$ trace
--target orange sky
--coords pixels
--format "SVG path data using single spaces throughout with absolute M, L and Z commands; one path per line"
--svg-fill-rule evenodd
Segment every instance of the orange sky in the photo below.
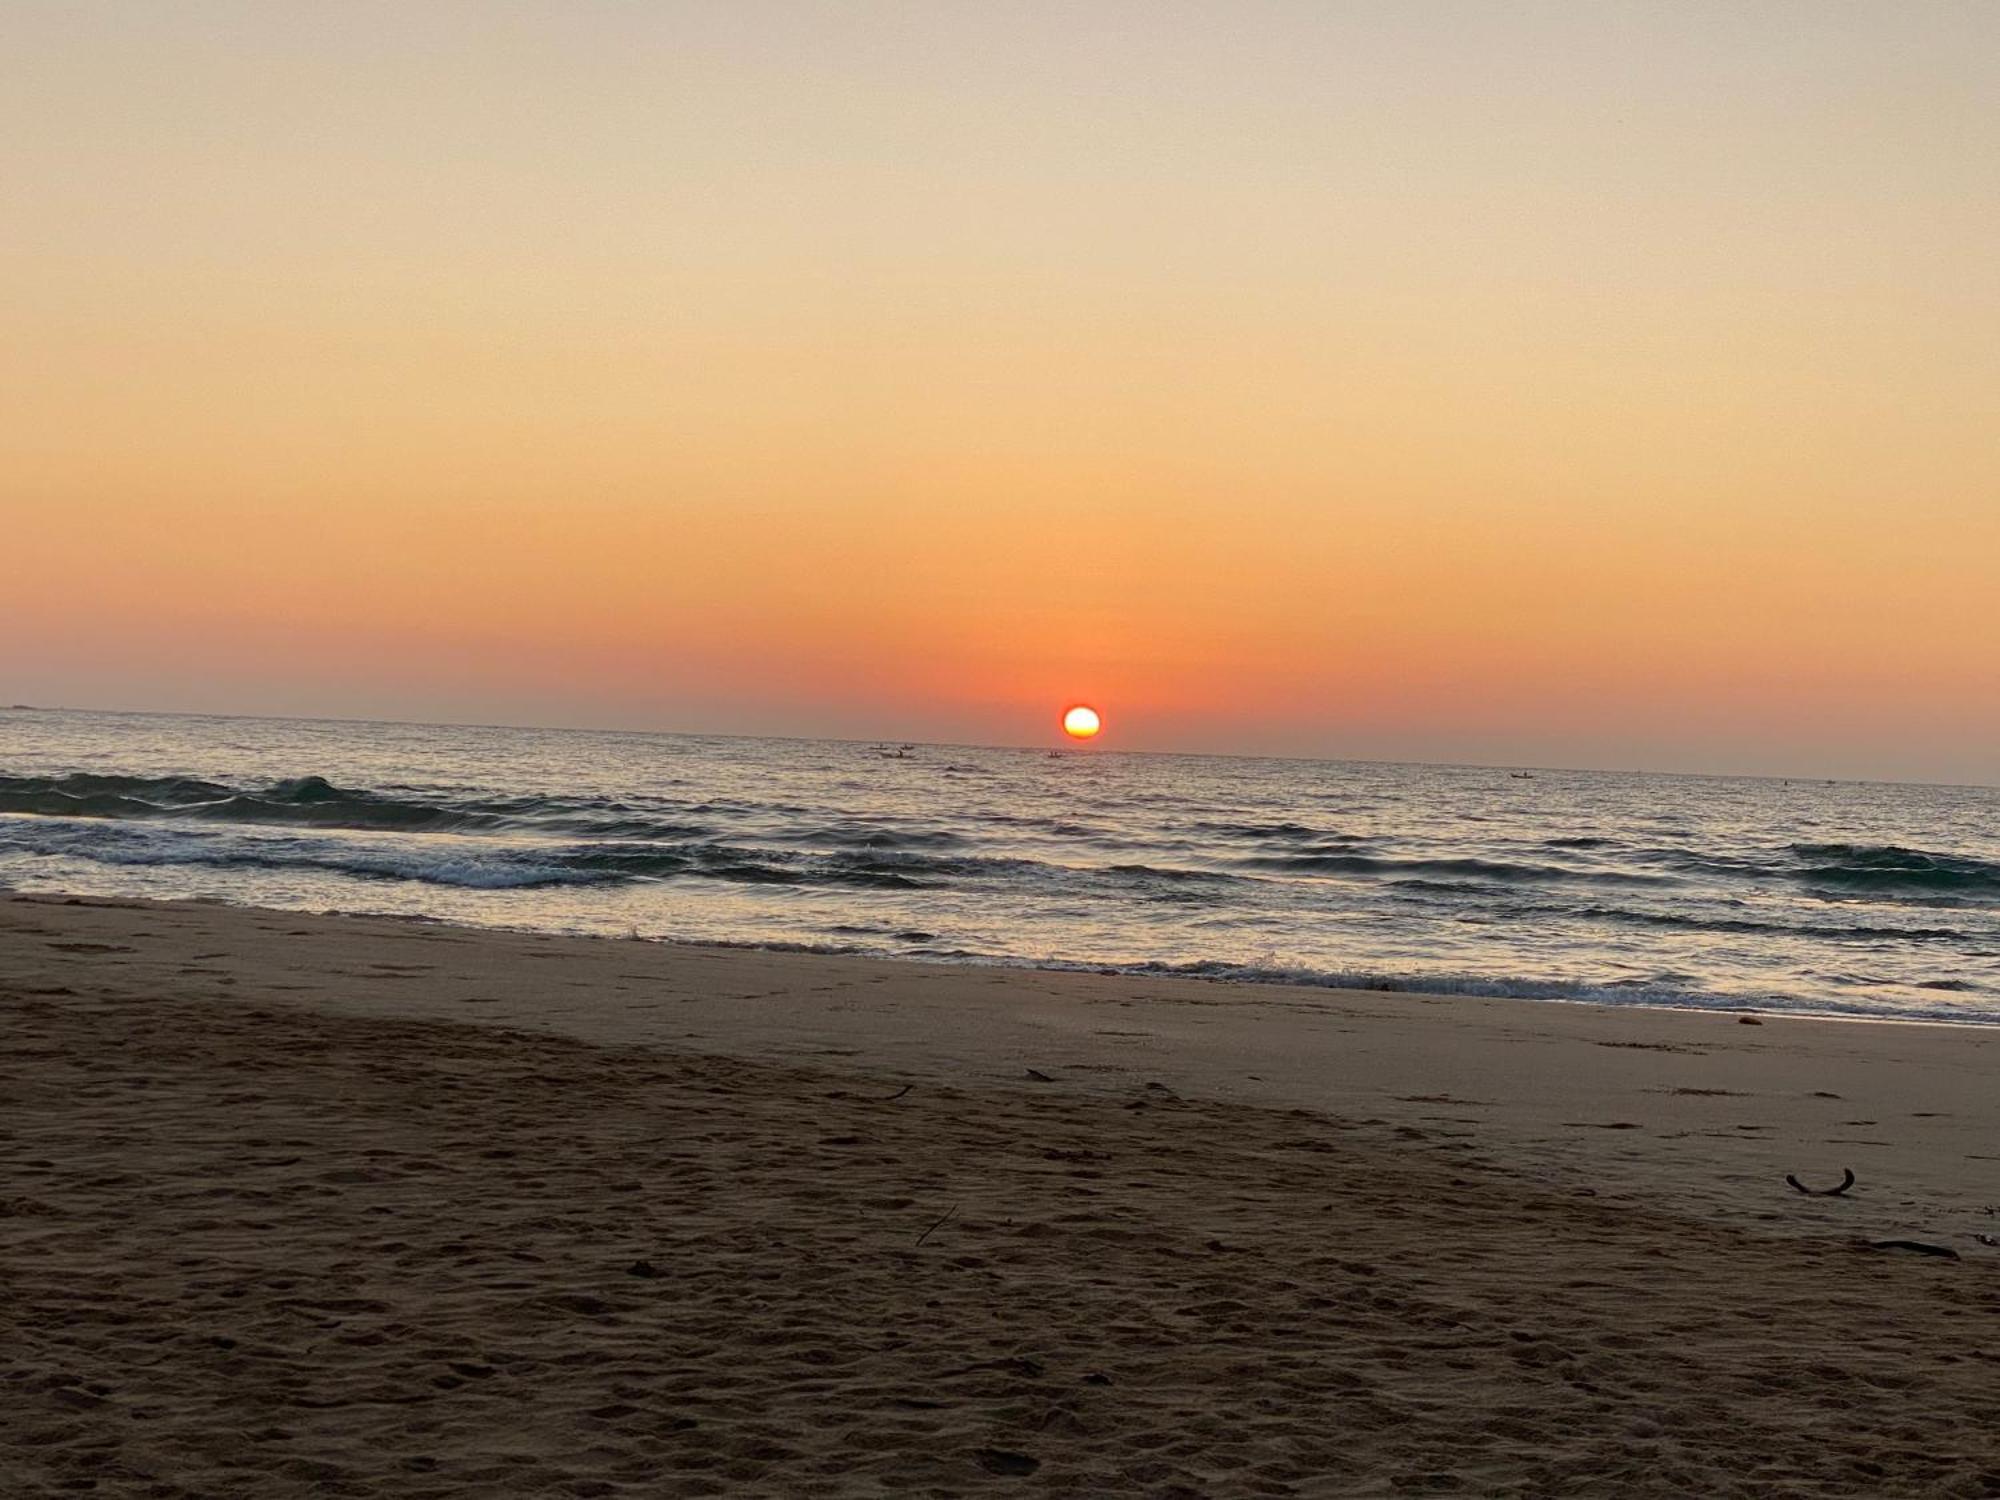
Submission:
M 4 96 L 0 327 L 0 700 L 1040 743 L 1068 700 L 1100 702 L 1117 746 L 2000 780 L 2000 191 L 1994 183 L 2000 8 L 1971 5 L 1105 5 L 567 5 L 8 7 L 0 39 L 28 82 Z

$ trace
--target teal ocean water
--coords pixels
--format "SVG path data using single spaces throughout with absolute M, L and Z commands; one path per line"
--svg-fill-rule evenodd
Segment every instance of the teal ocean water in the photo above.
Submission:
M 264 907 L 401 914 L 468 924 L 991 963 L 1073 966 L 1290 983 L 2000 1023 L 2000 790 L 1981 788 L 1155 755 L 516 729 L 14 710 L 0 714 L 0 887 L 224 901 Z

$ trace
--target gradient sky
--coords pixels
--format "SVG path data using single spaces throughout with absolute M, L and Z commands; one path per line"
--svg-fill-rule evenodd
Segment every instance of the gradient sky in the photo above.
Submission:
M 2000 781 L 2000 13 L 1995 3 L 1077 3 L 47 4 L 0 0 L 0 701 L 1025 743 L 1051 741 L 1065 700 L 1100 703 L 1110 747 Z

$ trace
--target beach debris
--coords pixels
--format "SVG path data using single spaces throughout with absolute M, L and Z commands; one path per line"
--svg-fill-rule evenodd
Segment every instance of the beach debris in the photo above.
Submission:
M 894 1093 L 886 1096 L 875 1097 L 871 1102 L 891 1102 L 898 1100 L 907 1095 L 913 1090 L 915 1084 L 907 1084 Z
M 1737 1023 L 1741 1025 L 1760 1026 L 1763 1024 L 1762 1020 L 1752 1016 L 1744 1015 L 1737 1018 Z
M 941 1216 L 926 1229 L 915 1241 L 915 1245 L 919 1247 L 926 1241 L 935 1230 L 941 1227 L 956 1214 L 959 1204 L 954 1204 Z
M 2000 1248 L 2000 1237 L 1983 1233 L 1975 1233 L 1973 1237 L 1981 1244 L 1991 1247 Z
M 1013 1476 L 1025 1476 L 1036 1472 L 1041 1465 L 1040 1460 L 1028 1455 L 1008 1450 L 981 1448 L 974 1454 L 981 1467 L 992 1473 Z
M 1958 1252 L 1948 1247 L 1913 1240 L 1891 1239 L 1865 1242 L 1865 1248 L 1888 1251 L 1903 1251 L 1941 1258 L 1960 1259 Z
M 1795 1175 L 1787 1174 L 1785 1181 L 1799 1193 L 1810 1196 L 1840 1196 L 1846 1194 L 1855 1184 L 1857 1179 L 1851 1169 L 1843 1169 L 1843 1180 L 1836 1186 L 1823 1189 L 1808 1188 Z
M 1052 1076 L 1031 1067 L 1026 1069 L 1026 1077 L 1031 1080 L 1041 1082 L 1051 1082 L 1055 1081 Z
M 1086 1373 L 1082 1378 L 1082 1383 L 1094 1386 L 1108 1386 L 1113 1383 L 1111 1377 L 1101 1372 Z
M 657 1268 L 648 1261 L 642 1259 L 634 1262 L 627 1269 L 627 1274 L 634 1277 L 645 1279 L 652 1279 L 658 1277 L 660 1273 Z

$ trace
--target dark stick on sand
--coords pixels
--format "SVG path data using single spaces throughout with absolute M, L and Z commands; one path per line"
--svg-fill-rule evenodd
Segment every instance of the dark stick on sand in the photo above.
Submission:
M 1935 1257 L 1957 1260 L 1961 1258 L 1958 1252 L 1948 1247 L 1913 1240 L 1894 1239 L 1864 1242 L 1868 1248 L 1878 1250 L 1905 1251 Z
M 918 1238 L 915 1243 L 919 1248 L 931 1234 L 951 1218 L 956 1212 L 959 1205 L 954 1204 L 947 1212 L 929 1226 Z
M 914 1088 L 914 1084 L 907 1084 L 891 1095 L 878 1097 L 872 1102 L 892 1102 L 905 1096 Z
M 1855 1184 L 1856 1178 L 1851 1169 L 1844 1169 L 1843 1181 L 1837 1186 L 1825 1189 L 1815 1189 L 1807 1187 L 1795 1176 L 1788 1174 L 1785 1179 L 1788 1184 L 1802 1194 L 1810 1196 L 1842 1196 Z

